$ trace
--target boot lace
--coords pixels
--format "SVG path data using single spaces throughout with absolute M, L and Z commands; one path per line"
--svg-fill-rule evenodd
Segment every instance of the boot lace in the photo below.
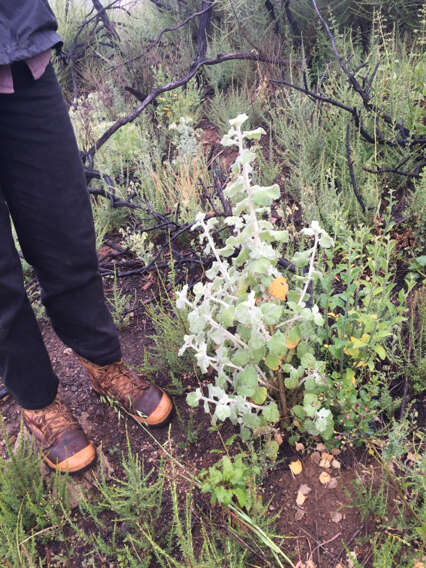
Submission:
M 149 388 L 151 384 L 140 378 L 135 372 L 128 368 L 125 363 L 120 361 L 107 370 L 100 379 L 100 382 L 103 390 L 107 391 L 110 395 L 120 401 L 122 404 L 132 406 L 131 402 L 140 392 Z
M 81 429 L 78 423 L 67 406 L 63 401 L 57 399 L 44 409 L 28 411 L 24 411 L 24 415 L 31 430 L 31 424 L 33 424 L 42 432 L 43 438 L 42 443 L 45 450 L 55 445 L 59 437 L 64 431 L 72 429 Z

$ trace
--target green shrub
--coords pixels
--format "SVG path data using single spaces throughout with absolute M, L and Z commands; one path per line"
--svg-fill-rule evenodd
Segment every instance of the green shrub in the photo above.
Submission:
M 69 510 L 69 503 L 66 488 L 66 478 L 62 478 L 59 473 L 53 478 L 51 487 L 47 486 L 41 471 L 41 459 L 32 442 L 25 437 L 22 429 L 14 449 L 5 431 L 3 420 L 0 416 L 0 426 L 6 446 L 6 457 L 0 457 L 0 530 L 2 537 L 0 541 L 0 558 L 11 566 L 26 568 L 34 568 L 38 566 L 38 547 L 42 544 L 55 540 L 62 543 L 66 555 L 70 552 L 64 536 L 65 516 Z

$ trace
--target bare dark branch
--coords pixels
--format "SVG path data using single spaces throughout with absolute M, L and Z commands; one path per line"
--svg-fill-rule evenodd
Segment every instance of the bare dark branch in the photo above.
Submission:
M 402 138 L 396 142 L 400 145 L 408 145 L 408 139 L 410 136 L 410 132 L 402 123 L 398 123 L 388 114 L 384 112 L 378 107 L 370 102 L 371 97 L 370 92 L 371 86 L 378 69 L 379 65 L 378 63 L 367 83 L 367 88 L 363 89 L 356 78 L 354 74 L 350 72 L 343 57 L 342 57 L 337 49 L 334 36 L 318 8 L 316 0 L 312 0 L 314 8 L 319 18 L 329 37 L 334 54 L 340 66 L 354 90 L 361 97 L 363 104 L 367 111 L 373 111 L 379 116 L 390 126 L 397 129 L 401 134 Z
M 109 72 L 114 70 L 125 65 L 132 63 L 146 56 L 147 53 L 154 47 L 158 45 L 163 35 L 168 32 L 177 31 L 188 23 L 195 18 L 200 16 L 211 10 L 213 4 L 207 6 L 203 9 L 199 11 L 195 12 L 191 14 L 184 20 L 176 25 L 167 27 L 161 30 L 155 38 L 151 41 L 147 45 L 144 52 L 138 55 L 124 61 L 114 66 L 107 69 L 106 71 Z
M 199 15 L 199 25 L 197 33 L 197 47 L 195 60 L 194 64 L 201 59 L 206 56 L 207 46 L 207 31 L 209 27 L 212 15 L 214 1 L 210 0 L 203 0 L 201 5 L 202 9 L 202 14 Z
M 187 73 L 182 78 L 157 87 L 145 97 L 143 101 L 128 115 L 117 120 L 111 127 L 106 130 L 84 156 L 91 162 L 96 151 L 121 127 L 135 120 L 150 103 L 162 93 L 176 89 L 184 85 L 195 76 L 201 67 L 213 65 L 232 60 L 248 60 L 281 65 L 288 64 L 288 60 L 277 59 L 272 57 L 267 57 L 256 53 L 238 52 L 233 53 L 220 54 L 213 58 L 203 58 L 196 62 Z M 134 92 L 138 92 L 135 88 Z
M 120 39 L 114 25 L 111 21 L 108 15 L 106 8 L 102 4 L 100 0 L 92 0 L 93 5 L 97 12 L 99 17 L 102 21 L 104 26 L 108 33 L 115 41 Z
M 364 214 L 366 213 L 366 209 L 358 188 L 356 181 L 353 167 L 353 163 L 351 155 L 349 135 L 350 131 L 350 123 L 348 123 L 346 129 L 346 150 L 348 166 L 350 174 L 351 181 L 354 193 L 359 203 Z

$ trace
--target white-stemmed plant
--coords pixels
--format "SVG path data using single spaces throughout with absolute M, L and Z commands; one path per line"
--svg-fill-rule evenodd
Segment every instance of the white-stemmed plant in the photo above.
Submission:
M 323 325 L 323 318 L 316 304 L 311 302 L 309 282 L 321 275 L 315 265 L 320 247 L 332 247 L 332 240 L 316 221 L 302 231 L 309 248 L 298 251 L 291 260 L 301 274 L 284 277 L 278 263 L 289 240 L 289 233 L 285 230 L 276 230 L 270 220 L 272 202 L 280 198 L 279 185 L 261 186 L 252 182 L 255 153 L 246 145 L 246 141 L 259 140 L 264 131 L 260 128 L 244 132 L 241 127 L 248 117 L 243 114 L 230 121 L 231 128 L 221 141 L 224 146 L 237 145 L 239 153 L 231 169 L 232 178 L 225 190 L 225 195 L 231 203 L 233 214 L 223 221 L 232 232 L 221 248 L 213 232 L 220 221 L 215 218 L 206 219 L 205 213 L 198 213 L 193 229 L 201 231 L 199 237 L 206 253 L 216 258 L 206 273 L 206 280 L 195 285 L 191 293 L 185 285 L 178 295 L 177 308 L 186 310 L 190 332 L 185 338 L 179 353 L 183 354 L 188 348 L 194 350 L 197 363 L 203 373 L 213 370 L 214 381 L 204 390 L 198 388 L 187 396 L 187 403 L 194 407 L 203 401 L 206 412 L 214 411 L 213 422 L 229 419 L 235 424 L 240 424 L 243 437 L 248 438 L 253 431 L 262 431 L 262 427 L 276 423 L 282 418 L 288 420 L 293 406 L 301 409 L 298 418 L 303 429 L 326 438 L 333 432 L 333 420 L 330 410 L 321 407 L 321 388 L 324 381 L 325 364 L 315 358 L 316 328 Z M 291 390 L 296 392 L 290 404 L 288 395 Z

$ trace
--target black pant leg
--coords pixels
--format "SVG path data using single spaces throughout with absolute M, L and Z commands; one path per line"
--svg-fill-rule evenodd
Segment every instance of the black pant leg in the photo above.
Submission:
M 3 379 L 9 391 L 21 406 L 29 409 L 42 408 L 50 403 L 56 396 L 58 380 L 54 373 L 33 312 L 25 292 L 20 260 L 14 244 L 11 232 L 8 209 L 0 193 L 0 375 Z
M 56 332 L 67 345 L 86 358 L 100 365 L 111 363 L 122 357 L 117 333 L 104 299 L 102 281 L 99 274 L 92 214 L 80 157 L 64 100 L 51 65 L 37 82 L 32 79 L 25 65 L 14 67 L 15 93 L 10 95 L 0 95 L 0 181 L 6 201 L 15 225 L 22 250 L 27 261 L 34 267 L 42 287 L 42 299 Z

